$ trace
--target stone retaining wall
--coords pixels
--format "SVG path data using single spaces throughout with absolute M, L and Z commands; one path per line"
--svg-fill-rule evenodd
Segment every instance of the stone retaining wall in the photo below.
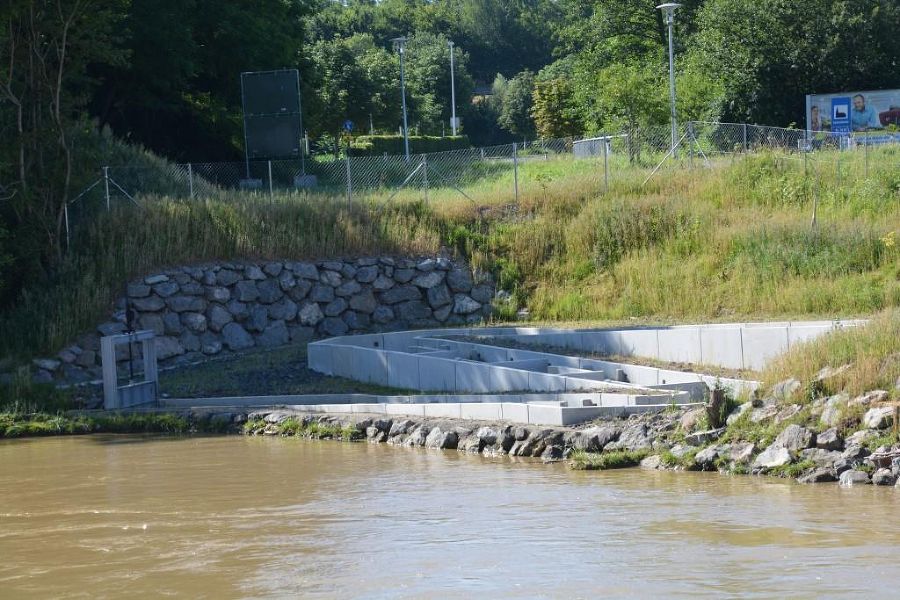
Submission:
M 370 257 L 351 260 L 240 262 L 232 262 L 168 269 L 131 282 L 116 307 L 115 317 L 61 352 L 57 358 L 35 360 L 39 379 L 85 380 L 99 377 L 99 337 L 124 331 L 127 306 L 136 311 L 140 328 L 155 331 L 158 356 L 163 364 L 257 347 L 271 347 L 292 342 L 305 342 L 317 337 L 478 322 L 490 313 L 494 290 L 490 279 L 444 257 L 415 259 L 384 257 Z M 123 346 L 119 359 L 127 359 L 127 348 Z

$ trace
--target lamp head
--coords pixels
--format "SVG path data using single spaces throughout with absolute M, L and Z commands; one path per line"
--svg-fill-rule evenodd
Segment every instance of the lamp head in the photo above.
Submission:
M 408 41 L 408 38 L 402 36 L 395 38 L 391 39 L 391 40 L 395 49 L 397 49 L 401 54 L 404 50 L 405 43 Z

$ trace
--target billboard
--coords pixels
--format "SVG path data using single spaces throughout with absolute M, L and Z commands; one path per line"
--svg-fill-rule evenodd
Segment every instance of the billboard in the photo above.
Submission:
M 247 159 L 283 159 L 296 158 L 301 155 L 301 131 L 302 127 L 300 98 L 299 75 L 296 69 L 256 72 L 246 72 L 241 74 L 241 86 L 245 136 L 245 151 Z
M 900 90 L 880 90 L 876 91 L 855 91 L 830 94 L 806 95 L 806 129 L 813 132 L 830 132 L 837 135 L 850 135 L 861 132 L 897 133 L 900 128 Z

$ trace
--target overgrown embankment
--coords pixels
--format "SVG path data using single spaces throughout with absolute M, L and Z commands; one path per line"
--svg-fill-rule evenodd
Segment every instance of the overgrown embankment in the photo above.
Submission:
M 862 157 L 849 153 L 842 163 L 844 175 L 822 172 L 814 177 L 772 154 L 752 155 L 703 170 L 666 172 L 642 185 L 646 170 L 621 168 L 607 193 L 593 161 L 537 161 L 522 169 L 519 203 L 512 206 L 506 191 L 473 196 L 486 199 L 477 207 L 456 192 L 433 191 L 427 204 L 418 190 L 407 190 L 387 206 L 375 204 L 383 195 L 354 202 L 299 194 L 275 196 L 217 193 L 196 201 L 181 201 L 160 197 L 141 198 L 142 208 L 101 213 L 73 238 L 71 255 L 51 281 L 28 290 L 0 320 L 0 354 L 26 356 L 57 351 L 76 336 L 98 324 L 130 278 L 171 265 L 184 265 L 219 259 L 296 259 L 389 254 L 411 255 L 432 254 L 444 247 L 460 254 L 471 266 L 491 270 L 509 299 L 498 303 L 495 319 L 507 319 L 526 307 L 532 319 L 547 321 L 590 321 L 637 318 L 656 321 L 864 315 L 900 304 L 900 171 L 890 167 L 900 159 L 900 148 L 879 148 L 868 179 L 846 176 L 862 172 Z M 487 179 L 474 186 L 493 191 L 494 181 Z M 816 227 L 810 225 L 815 207 Z

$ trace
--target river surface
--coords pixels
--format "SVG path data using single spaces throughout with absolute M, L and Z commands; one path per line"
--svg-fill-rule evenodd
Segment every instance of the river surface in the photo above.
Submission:
M 896 597 L 900 590 L 900 492 L 889 488 L 816 487 L 744 476 L 640 471 L 572 472 L 563 466 L 376 445 L 274 438 L 92 436 L 0 442 L 0 598 L 189 597 L 417 598 L 778 597 Z

